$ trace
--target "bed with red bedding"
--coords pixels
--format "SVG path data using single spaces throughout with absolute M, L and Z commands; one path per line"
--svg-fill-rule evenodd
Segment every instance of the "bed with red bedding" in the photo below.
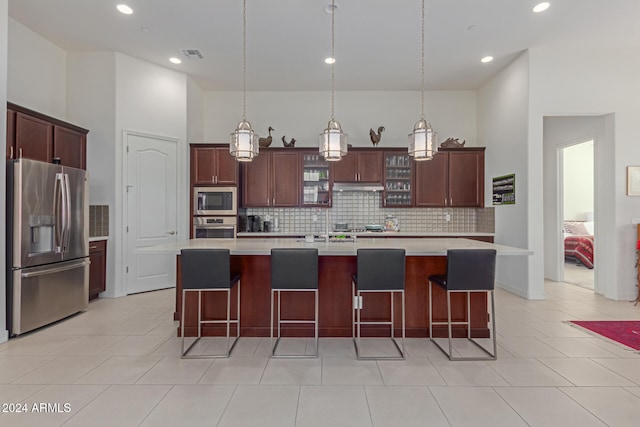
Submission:
M 590 235 L 584 235 L 580 236 L 576 235 L 567 235 L 564 239 L 564 251 L 565 257 L 572 257 L 578 260 L 586 267 L 590 269 L 594 268 L 594 252 L 593 248 L 594 244 L 594 237 Z

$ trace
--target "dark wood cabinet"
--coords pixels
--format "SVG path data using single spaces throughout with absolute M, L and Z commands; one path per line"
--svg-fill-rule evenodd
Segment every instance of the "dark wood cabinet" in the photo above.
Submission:
M 271 206 L 278 207 L 295 207 L 299 205 L 300 197 L 300 186 L 301 182 L 300 171 L 300 158 L 299 153 L 283 151 L 284 152 L 275 152 L 271 153 L 272 160 L 271 169 L 271 188 L 272 202 Z
M 22 157 L 45 162 L 51 162 L 53 158 L 53 125 L 51 122 L 19 112 L 16 113 L 15 137 L 15 146 L 14 158 L 18 158 Z
M 445 207 L 448 196 L 447 182 L 448 160 L 448 154 L 439 152 L 431 160 L 427 160 L 414 162 L 415 184 L 415 207 Z
M 482 207 L 484 204 L 484 150 L 480 151 L 461 151 L 449 152 L 449 172 L 448 176 L 449 186 L 449 206 L 456 207 Z
M 242 165 L 243 172 L 242 189 L 243 207 L 267 207 L 271 206 L 270 184 L 270 155 L 261 149 L 261 153 L 250 162 Z
M 53 133 L 53 157 L 60 159 L 62 165 L 68 166 L 81 169 L 86 169 L 86 133 L 81 132 L 71 129 L 58 126 L 54 126 Z
M 237 162 L 234 157 L 230 155 L 228 147 L 216 147 L 200 145 L 191 145 L 191 163 L 192 183 L 196 185 L 237 185 L 238 167 Z
M 50 163 L 55 158 L 59 158 L 62 165 L 83 169 L 86 169 L 86 141 L 88 130 L 79 127 L 11 103 L 7 103 L 7 139 L 6 143 L 7 157 L 15 159 L 21 157 Z
M 333 182 L 369 182 L 382 183 L 383 171 L 382 152 L 377 150 L 368 150 L 358 151 L 352 150 L 339 161 L 333 164 Z
M 243 165 L 243 179 L 242 183 L 243 193 L 243 207 L 295 207 L 299 205 L 301 180 L 300 173 L 300 156 L 298 152 L 289 150 L 268 150 L 263 149 L 258 157 Z
M 15 139 L 15 111 L 7 109 L 7 123 L 6 146 L 6 159 L 12 159 L 14 156 L 15 145 L 14 147 Z
M 89 242 L 89 257 L 90 261 L 89 276 L 89 301 L 98 298 L 100 292 L 104 292 L 106 289 L 106 240 L 100 240 L 102 241 Z
M 469 148 L 465 149 L 451 149 L 439 151 L 432 160 L 415 162 L 415 206 L 420 207 L 482 207 L 484 203 L 484 148 Z

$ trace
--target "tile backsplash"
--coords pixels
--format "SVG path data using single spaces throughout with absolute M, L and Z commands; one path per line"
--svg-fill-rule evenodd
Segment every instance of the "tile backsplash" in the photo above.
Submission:
M 109 205 L 89 205 L 89 236 L 94 237 L 109 236 Z
M 321 208 L 247 208 L 247 215 L 259 215 L 262 220 L 277 220 L 280 232 L 313 233 L 319 234 L 325 232 L 325 217 L 328 212 L 330 229 L 336 221 L 348 222 L 351 228 L 360 228 L 367 224 L 384 224 L 386 215 L 393 215 L 397 217 L 401 232 L 480 232 L 493 233 L 495 229 L 494 224 L 494 208 L 381 208 L 381 192 L 335 192 L 333 196 L 333 207 L 329 209 Z M 448 213 L 450 220 L 445 220 Z

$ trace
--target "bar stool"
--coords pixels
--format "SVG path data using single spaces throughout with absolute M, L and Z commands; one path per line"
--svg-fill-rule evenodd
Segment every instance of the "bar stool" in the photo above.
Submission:
M 319 305 L 318 296 L 318 250 L 313 248 L 291 249 L 271 249 L 271 305 L 270 342 L 272 351 L 271 358 L 316 358 L 318 354 L 318 309 Z M 282 323 L 287 324 L 314 324 L 315 352 L 314 355 L 276 354 L 276 350 L 281 338 L 281 327 Z M 281 320 L 281 292 L 314 292 L 314 320 L 294 319 Z M 274 317 L 274 300 L 277 292 L 278 301 L 277 316 L 277 340 L 273 345 Z
M 373 360 L 380 359 L 403 360 L 405 355 L 405 249 L 357 249 L 357 274 L 353 276 L 352 285 L 352 294 L 354 298 L 352 317 L 353 324 L 352 333 L 357 359 L 362 360 Z M 360 352 L 361 324 L 370 325 L 390 325 L 392 341 L 401 356 L 382 356 L 378 357 L 362 356 Z M 390 321 L 361 321 L 362 293 L 386 292 L 390 293 Z M 401 294 L 402 308 L 402 336 L 401 347 L 399 346 L 395 337 L 394 296 L 397 292 Z
M 240 274 L 232 275 L 230 265 L 230 251 L 225 249 L 182 249 L 181 256 L 182 299 L 181 328 L 182 341 L 181 346 L 181 358 L 213 358 L 228 357 L 236 344 L 240 335 Z M 189 350 L 201 339 L 202 324 L 226 324 L 226 352 L 222 353 L 202 355 L 188 355 Z M 226 292 L 226 320 L 202 320 L 202 294 L 208 292 Z M 198 335 L 194 342 L 185 350 L 185 304 L 187 292 L 198 292 Z M 235 320 L 231 319 L 231 290 L 237 282 L 237 316 Z M 232 345 L 230 343 L 230 327 L 232 323 L 236 324 L 236 335 Z
M 429 275 L 429 302 L 430 320 L 429 331 L 430 339 L 447 355 L 450 360 L 495 360 L 497 356 L 497 349 L 495 325 L 495 314 L 494 291 L 496 255 L 496 250 L 490 249 L 452 249 L 447 251 L 447 275 Z M 470 295 L 474 292 L 483 292 L 491 295 L 491 313 L 490 320 L 492 328 L 491 336 L 493 349 L 493 354 L 471 337 L 471 324 Z M 452 325 L 467 325 L 467 335 L 466 339 L 472 342 L 486 353 L 489 357 L 459 357 L 453 356 L 452 343 Z M 447 322 L 433 322 L 432 286 L 433 282 L 445 289 L 447 298 Z M 467 314 L 466 321 L 453 322 L 451 318 L 451 294 L 456 292 L 463 292 L 467 294 Z M 433 338 L 433 325 L 448 325 L 448 352 Z

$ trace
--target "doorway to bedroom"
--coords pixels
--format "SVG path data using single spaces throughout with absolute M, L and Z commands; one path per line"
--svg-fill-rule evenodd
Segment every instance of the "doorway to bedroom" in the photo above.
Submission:
M 561 148 L 562 206 L 564 257 L 564 282 L 594 290 L 594 140 L 588 140 Z

